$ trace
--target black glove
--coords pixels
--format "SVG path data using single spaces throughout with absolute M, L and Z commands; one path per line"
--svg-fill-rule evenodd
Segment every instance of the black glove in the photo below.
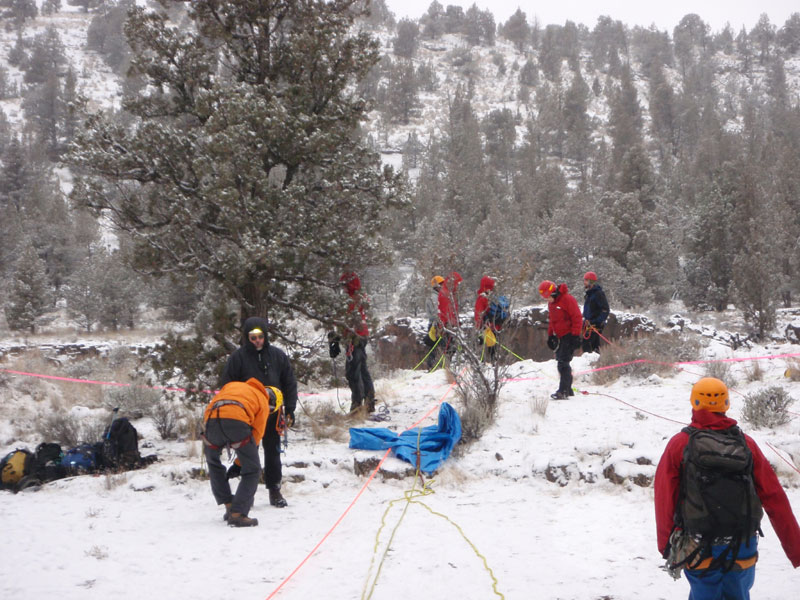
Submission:
M 329 350 L 329 354 L 331 358 L 335 358 L 339 355 L 341 351 L 339 343 L 341 337 L 332 331 L 327 334 Z
M 241 470 L 241 465 L 235 463 L 228 468 L 226 476 L 228 480 L 235 478 L 240 476 Z
M 288 427 L 292 427 L 295 423 L 294 410 L 288 411 L 290 410 L 286 410 L 286 416 L 285 414 L 286 422 L 286 426 Z
M 561 342 L 569 345 L 566 347 L 570 347 L 573 351 L 577 349 L 580 345 L 580 336 L 573 334 L 567 334 L 562 338 Z
M 548 348 L 555 351 L 558 346 L 559 341 L 557 336 L 554 334 L 550 334 L 552 335 L 548 336 L 547 343 Z

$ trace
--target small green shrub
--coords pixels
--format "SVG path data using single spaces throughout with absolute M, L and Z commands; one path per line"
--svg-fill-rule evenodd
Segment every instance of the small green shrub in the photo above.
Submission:
M 778 386 L 772 386 L 766 389 L 746 395 L 742 412 L 742 419 L 757 428 L 772 428 L 789 422 L 790 418 L 788 408 L 794 399 L 782 388 Z

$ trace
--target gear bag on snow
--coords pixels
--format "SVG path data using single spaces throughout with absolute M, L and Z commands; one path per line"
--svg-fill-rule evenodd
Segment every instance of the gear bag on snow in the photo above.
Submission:
M 490 301 L 486 315 L 486 321 L 492 324 L 497 329 L 501 328 L 510 315 L 510 302 L 506 296 L 502 295 L 496 299 Z
M 695 564 L 711 555 L 711 546 L 728 543 L 728 548 L 708 567 L 729 570 L 733 567 L 740 544 L 759 532 L 763 510 L 753 482 L 753 460 L 751 452 L 740 429 L 735 426 L 724 430 L 712 430 L 687 427 L 682 430 L 689 435 L 689 441 L 684 450 L 679 500 L 675 517 L 676 526 L 701 542 L 693 556 L 687 558 L 687 564 Z
M 34 455 L 29 451 L 25 449 L 16 449 L 5 456 L 0 463 L 0 489 L 10 489 L 14 491 L 18 491 L 20 481 L 25 477 L 31 475 L 33 472 L 35 461 Z
M 125 416 L 114 420 L 105 431 L 103 437 L 103 467 L 108 468 L 123 468 L 127 469 L 137 467 L 141 461 L 138 446 L 138 434 L 135 428 Z

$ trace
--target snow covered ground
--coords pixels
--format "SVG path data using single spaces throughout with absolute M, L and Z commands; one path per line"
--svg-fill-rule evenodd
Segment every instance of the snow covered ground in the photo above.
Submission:
M 186 598 L 374 599 L 407 596 L 455 599 L 676 599 L 688 597 L 688 583 L 674 581 L 658 567 L 663 563 L 656 551 L 652 485 L 633 484 L 651 477 L 666 440 L 690 420 L 689 388 L 704 372 L 702 364 L 689 366 L 665 379 L 653 376 L 644 381 L 624 378 L 604 387 L 594 384 L 589 374 L 575 378 L 580 394 L 568 401 L 546 401 L 555 386 L 556 363 L 517 362 L 503 391 L 495 425 L 465 452 L 459 449 L 428 483 L 427 493 L 403 497 L 414 486 L 413 478 L 389 479 L 379 474 L 370 482 L 353 472 L 354 458 L 381 457 L 382 453 L 350 450 L 346 441 L 314 438 L 308 416 L 300 408 L 284 459 L 284 491 L 290 507 L 281 510 L 270 507 L 265 489 L 260 487 L 252 513 L 261 523 L 253 529 L 228 529 L 212 498 L 208 482 L 191 478 L 191 470 L 201 467 L 198 443 L 161 441 L 148 419 L 136 421 L 142 454 L 157 453 L 162 460 L 142 470 L 111 476 L 80 476 L 14 495 L 0 492 L 0 597 L 5 599 Z M 404 430 L 434 408 L 422 425 L 434 424 L 440 400 L 459 405 L 443 374 L 402 371 L 378 382 L 378 394 L 390 408 L 391 421 L 374 424 Z M 777 470 L 796 513 L 800 515 L 800 476 L 787 461 L 800 457 L 800 416 L 797 412 L 791 422 L 774 431 L 757 431 L 743 423 Z M 753 598 L 783 600 L 795 597 L 800 574 L 794 572 L 766 518 Z M 768 385 L 781 384 L 797 398 L 800 386 L 785 379 L 786 360 L 759 360 L 765 373 L 761 382 L 744 383 L 748 362 L 730 363 L 737 381 L 729 415 L 739 417 L 743 394 Z M 722 346 L 711 345 L 706 356 L 737 358 L 795 353 L 798 346 L 772 344 L 734 353 Z M 322 403 L 347 405 L 347 389 L 307 392 L 300 400 L 307 411 Z M 574 359 L 575 372 L 591 370 L 594 354 Z M 390 456 L 382 468 L 400 473 L 410 466 Z

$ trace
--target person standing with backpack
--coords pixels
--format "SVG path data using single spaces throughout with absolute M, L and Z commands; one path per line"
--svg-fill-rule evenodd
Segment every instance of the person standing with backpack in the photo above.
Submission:
M 582 348 L 584 352 L 598 352 L 600 343 L 600 337 L 609 314 L 609 304 L 605 293 L 598 283 L 598 276 L 594 271 L 584 273 L 583 281 L 585 290 L 583 312 L 583 335 Z
M 668 570 L 677 580 L 682 569 L 691 587 L 690 600 L 749 600 L 749 592 L 754 582 L 761 517 L 766 512 L 787 556 L 794 567 L 800 566 L 800 530 L 788 499 L 773 469 L 753 439 L 741 432 L 735 420 L 725 416 L 730 404 L 727 386 L 719 379 L 707 377 L 696 382 L 691 391 L 692 423 L 668 441 L 657 468 L 654 483 L 658 551 L 667 561 Z
M 436 275 L 430 280 L 431 289 L 425 303 L 426 314 L 428 318 L 428 322 L 425 339 L 425 345 L 431 349 L 428 354 L 426 365 L 431 370 L 438 362 L 437 356 L 441 353 L 432 351 L 437 346 L 440 339 L 442 326 L 439 319 L 438 306 L 438 300 L 440 291 L 445 280 L 441 275 Z
M 550 396 L 554 399 L 564 399 L 574 395 L 572 388 L 573 377 L 570 363 L 576 350 L 580 345 L 580 335 L 583 318 L 576 299 L 568 292 L 568 286 L 564 283 L 556 285 L 553 281 L 545 280 L 539 285 L 539 293 L 548 303 L 548 335 L 547 344 L 550 349 L 555 351 L 555 357 L 560 378 L 558 390 Z
M 282 470 L 280 451 L 280 438 L 283 427 L 294 425 L 294 416 L 297 400 L 297 384 L 292 367 L 285 352 L 269 343 L 266 337 L 268 326 L 267 320 L 260 317 L 249 317 L 243 322 L 241 346 L 232 353 L 227 362 L 220 380 L 221 387 L 232 381 L 244 382 L 254 377 L 264 385 L 278 388 L 283 394 L 285 417 L 284 425 L 280 410 L 270 414 L 263 437 L 264 467 L 264 477 L 266 486 L 269 491 L 270 504 L 278 508 L 285 508 L 288 504 L 281 492 Z M 235 477 L 235 467 L 230 475 Z
M 444 343 L 444 351 L 447 356 L 451 358 L 456 349 L 455 337 L 453 332 L 459 328 L 459 323 L 457 295 L 457 290 L 458 286 L 463 280 L 462 276 L 454 270 L 442 283 L 438 295 L 438 312 L 439 320 L 442 326 L 442 335 Z
M 474 319 L 475 329 L 478 334 L 478 340 L 479 344 L 488 348 L 489 358 L 494 362 L 496 350 L 496 329 L 489 317 L 490 299 L 489 297 L 495 288 L 495 279 L 487 275 L 481 279 L 474 308 Z

